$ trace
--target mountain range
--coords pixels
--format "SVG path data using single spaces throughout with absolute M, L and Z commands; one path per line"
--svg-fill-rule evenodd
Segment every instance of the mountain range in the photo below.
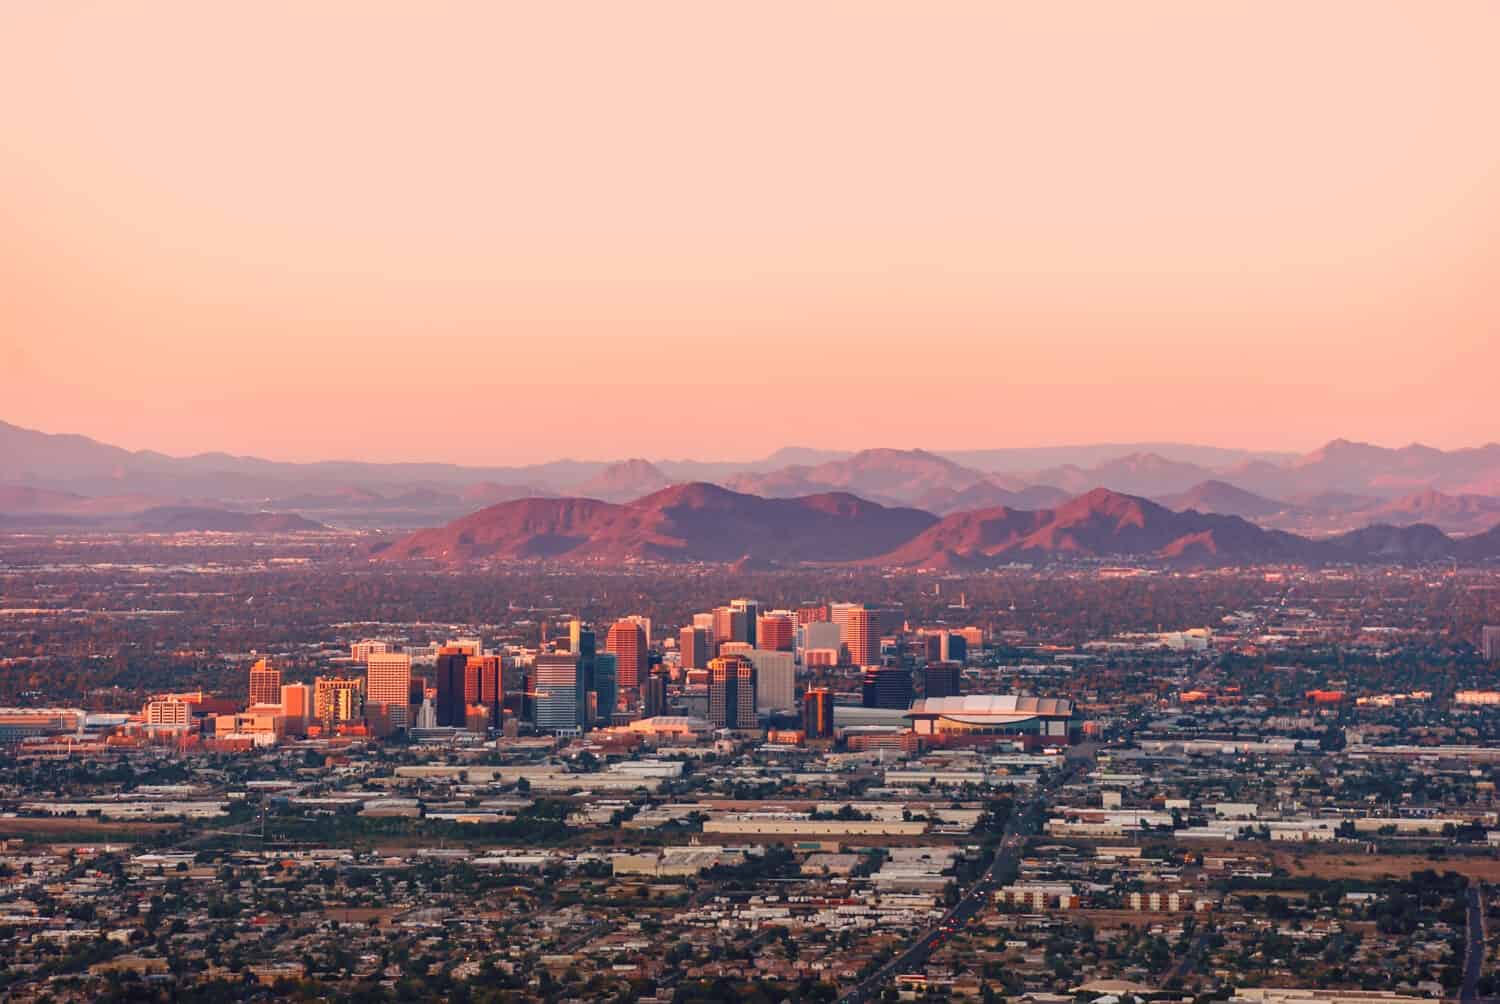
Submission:
M 1378 525 L 1318 540 L 1256 525 L 1240 517 L 1170 509 L 1146 499 L 1098 487 L 1051 509 L 1019 510 L 1002 506 L 939 517 L 918 509 L 885 506 L 843 492 L 769 499 L 703 483 L 679 484 L 623 505 L 584 498 L 527 499 L 497 504 L 446 525 L 375 545 L 371 556 L 382 561 L 427 560 L 450 566 L 480 561 L 537 559 L 613 563 L 635 560 L 729 562 L 745 559 L 779 563 L 845 563 L 912 568 L 982 568 L 1019 561 L 1032 562 L 1068 558 L 1142 557 L 1197 563 L 1311 563 L 1441 559 L 1480 560 L 1500 557 L 1500 527 L 1458 540 L 1429 525 Z
M 1324 538 L 1380 522 L 1399 526 L 1428 523 L 1449 534 L 1479 534 L 1500 519 L 1500 444 L 1446 451 L 1418 445 L 1392 449 L 1339 439 L 1302 455 L 1175 444 L 1092 444 L 1070 447 L 949 451 L 885 448 L 846 452 L 787 447 L 752 461 L 630 459 L 613 462 L 567 460 L 520 466 L 472 467 L 440 463 L 282 462 L 215 452 L 180 458 L 153 451 L 132 451 L 75 435 L 53 435 L 0 422 L 0 515 L 35 526 L 104 523 L 166 506 L 300 515 L 311 521 L 344 528 L 413 529 L 443 524 L 492 504 L 520 499 L 583 498 L 622 505 L 676 484 L 702 482 L 772 499 L 847 493 L 889 508 L 914 508 L 941 517 L 1002 507 L 1017 511 L 1051 510 L 1096 487 L 1151 500 L 1173 510 L 1241 517 L 1265 528 Z
M 635 559 L 730 562 L 746 557 L 777 562 L 840 562 L 857 560 L 895 548 L 937 521 L 935 516 L 917 509 L 886 507 L 846 493 L 830 493 L 791 499 L 774 499 L 738 493 L 705 482 L 675 485 L 624 505 L 583 498 L 527 499 L 495 505 L 437 529 L 419 531 L 378 552 L 382 558 L 398 560 L 428 558 L 452 565 L 478 559 L 560 558 L 609 562 Z

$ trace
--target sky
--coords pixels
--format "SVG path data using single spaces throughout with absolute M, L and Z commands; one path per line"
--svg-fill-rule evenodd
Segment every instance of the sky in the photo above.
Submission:
M 1178 441 L 1301 451 L 1335 437 L 1453 447 L 1500 439 L 1500 129 L 1495 129 L 1500 4 L 1341 2 L 934 3 L 384 3 L 379 0 L 99 3 L 21 0 L 0 6 L 0 420 L 176 454 L 218 449 L 290 460 L 337 458 L 507 463 L 564 456 L 750 458 L 784 445 L 953 449 L 1093 442 Z

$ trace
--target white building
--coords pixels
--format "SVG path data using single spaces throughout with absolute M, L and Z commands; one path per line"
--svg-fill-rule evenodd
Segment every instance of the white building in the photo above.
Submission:
M 796 709 L 795 690 L 795 670 L 793 652 L 755 649 L 747 653 L 756 671 L 756 696 L 757 712 L 790 711 Z

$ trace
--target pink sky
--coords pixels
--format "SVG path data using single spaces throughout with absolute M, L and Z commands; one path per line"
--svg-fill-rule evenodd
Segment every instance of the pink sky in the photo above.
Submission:
M 1495 129 L 1500 5 L 1491 2 L 791 3 L 217 3 L 0 4 L 0 420 L 176 453 L 220 449 L 291 459 L 338 457 L 506 462 L 567 455 L 749 457 L 782 445 L 976 447 L 1151 439 L 1302 449 L 1336 436 L 1456 447 L 1500 438 L 1500 129 Z

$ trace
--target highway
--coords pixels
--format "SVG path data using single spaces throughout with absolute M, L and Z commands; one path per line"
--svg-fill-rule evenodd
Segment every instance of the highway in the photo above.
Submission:
M 1001 843 L 989 868 L 963 894 L 958 902 L 942 918 L 936 927 L 925 930 L 907 948 L 865 979 L 839 999 L 840 1004 L 857 1004 L 877 1000 L 885 985 L 899 974 L 925 971 L 930 954 L 951 934 L 968 923 L 984 906 L 993 894 L 1018 867 L 1021 852 L 1027 838 L 1038 831 L 1045 817 L 1046 794 L 1068 783 L 1081 767 L 1092 762 L 1093 747 L 1075 747 L 1068 752 L 1064 766 L 1050 773 L 1044 781 L 1038 783 L 1030 798 L 1017 801 L 1003 833 Z
M 1483 890 L 1480 883 L 1472 881 L 1467 890 L 1467 923 L 1465 952 L 1460 999 L 1460 1004 L 1474 1004 L 1478 999 L 1478 982 L 1481 977 L 1486 943 Z

